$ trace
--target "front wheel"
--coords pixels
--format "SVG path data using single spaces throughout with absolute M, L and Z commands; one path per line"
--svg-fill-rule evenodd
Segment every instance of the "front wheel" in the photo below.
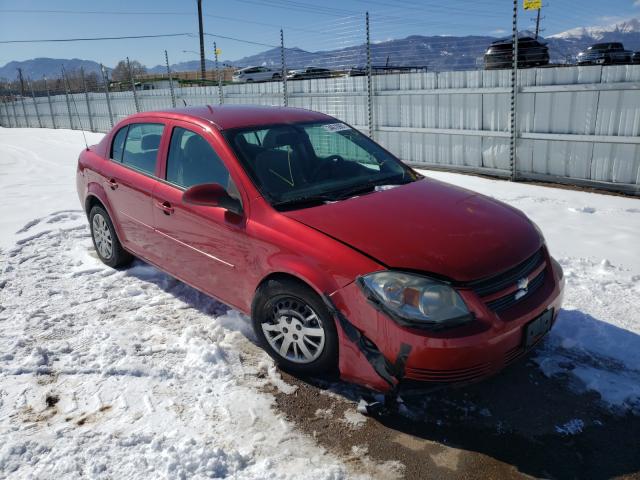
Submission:
M 306 285 L 291 279 L 270 280 L 258 289 L 252 311 L 252 319 L 254 330 L 264 349 L 280 366 L 289 371 L 305 374 L 315 374 L 328 373 L 336 368 L 338 357 L 338 339 L 335 324 L 326 306 L 315 292 Z
M 124 266 L 132 261 L 133 256 L 124 249 L 120 243 L 112 222 L 107 212 L 101 206 L 94 206 L 89 213 L 89 219 L 93 244 L 98 256 L 102 262 L 109 266 L 114 267 Z

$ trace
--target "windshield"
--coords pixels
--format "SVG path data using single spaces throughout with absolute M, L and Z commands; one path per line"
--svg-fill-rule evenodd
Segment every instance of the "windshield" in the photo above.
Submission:
M 405 184 L 421 177 L 367 137 L 344 123 L 334 121 L 275 125 L 231 130 L 224 133 L 227 140 L 262 195 L 274 206 L 280 208 L 300 208 L 327 201 L 335 201 L 376 190 L 379 187 Z

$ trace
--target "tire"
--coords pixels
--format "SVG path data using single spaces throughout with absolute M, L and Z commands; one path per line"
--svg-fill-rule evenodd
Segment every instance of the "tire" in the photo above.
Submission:
M 331 373 L 336 370 L 338 361 L 338 337 L 334 321 L 326 306 L 319 296 L 308 286 L 296 280 L 286 278 L 270 280 L 259 287 L 252 305 L 252 320 L 254 331 L 261 345 L 280 367 L 287 371 L 308 375 Z M 309 334 L 305 335 L 305 329 Z M 286 341 L 290 342 L 285 346 Z M 280 353 L 284 349 L 284 354 Z
M 107 212 L 100 206 L 95 206 L 90 210 L 89 217 L 89 221 L 92 239 L 95 250 L 98 256 L 102 262 L 111 267 L 115 268 L 127 265 L 133 260 L 133 256 L 123 248 L 118 238 L 112 222 Z

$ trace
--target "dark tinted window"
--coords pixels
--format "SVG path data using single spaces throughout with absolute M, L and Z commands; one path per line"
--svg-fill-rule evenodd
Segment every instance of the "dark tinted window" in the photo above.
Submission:
M 124 149 L 124 145 L 128 128 L 128 126 L 125 126 L 117 132 L 113 140 L 111 151 L 111 158 L 120 162 L 122 161 L 122 154 Z
M 336 121 L 277 125 L 225 131 L 225 136 L 249 175 L 263 195 L 273 204 L 319 196 L 337 200 L 346 192 L 355 188 L 396 185 L 416 180 L 418 176 L 367 137 L 345 124 Z
M 124 151 L 122 157 L 122 163 L 141 171 L 151 174 L 155 174 L 156 159 L 164 126 L 161 124 L 138 123 L 129 125 L 128 131 L 124 147 Z
M 192 131 L 177 127 L 173 131 L 170 144 L 167 165 L 166 180 L 176 185 L 186 188 L 194 185 L 208 183 L 217 183 L 229 190 L 230 179 L 228 171 L 219 157 L 207 141 L 201 136 Z

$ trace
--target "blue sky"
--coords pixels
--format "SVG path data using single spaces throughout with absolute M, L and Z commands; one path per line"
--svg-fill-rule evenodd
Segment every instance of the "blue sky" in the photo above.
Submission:
M 511 31 L 511 2 L 506 0 L 325 0 L 204 0 L 205 32 L 273 46 L 279 43 L 279 26 L 284 27 L 286 46 L 313 50 L 325 50 L 363 42 L 364 11 L 370 10 L 372 40 L 379 41 L 415 34 L 430 35 L 468 35 L 475 34 L 503 36 Z M 196 1 L 151 0 L 96 2 L 73 0 L 46 1 L 40 0 L 0 0 L 0 40 L 140 35 L 172 33 L 197 33 Z M 183 37 L 89 42 L 20 44 L 0 44 L 0 66 L 12 60 L 23 60 L 36 57 L 79 58 L 95 60 L 112 67 L 126 55 L 150 67 L 164 62 L 163 51 L 167 49 L 172 63 L 197 59 L 198 37 Z M 640 0 L 546 0 L 543 12 L 543 34 L 551 34 L 579 26 L 600 25 L 640 16 Z M 223 59 L 236 59 L 265 50 L 266 46 L 207 36 L 205 40 L 208 56 L 213 56 L 213 41 L 217 40 Z M 520 10 L 520 30 L 533 28 L 533 14 Z M 42 10 L 58 10 L 63 12 L 42 12 Z

